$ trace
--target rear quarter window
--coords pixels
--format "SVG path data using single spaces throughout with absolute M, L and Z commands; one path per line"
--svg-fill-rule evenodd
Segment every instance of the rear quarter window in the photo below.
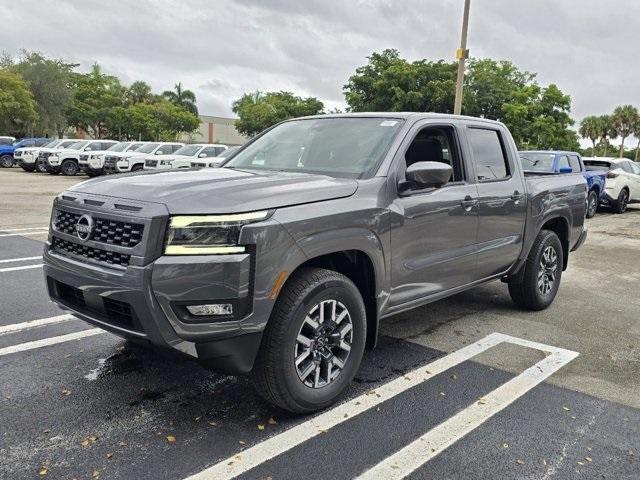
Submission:
M 472 127 L 468 129 L 468 136 L 474 159 L 478 181 L 492 181 L 504 179 L 510 177 L 510 171 L 503 145 L 499 132 L 496 130 Z

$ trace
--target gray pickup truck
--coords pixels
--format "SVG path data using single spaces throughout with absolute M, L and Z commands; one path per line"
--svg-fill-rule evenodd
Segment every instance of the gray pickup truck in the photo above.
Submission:
M 50 232 L 44 255 L 44 274 L 52 300 L 85 321 L 133 341 L 180 351 L 217 371 L 234 374 L 250 373 L 258 392 L 270 402 L 293 412 L 312 412 L 333 403 L 358 371 L 365 349 L 375 345 L 381 319 L 496 279 L 506 282 L 513 301 L 524 309 L 544 310 L 554 300 L 570 253 L 585 241 L 586 182 L 581 174 L 525 176 L 513 139 L 502 123 L 469 117 L 411 113 L 367 113 L 309 117 L 282 122 L 250 141 L 220 168 L 119 175 L 85 181 L 60 194 L 54 201 Z

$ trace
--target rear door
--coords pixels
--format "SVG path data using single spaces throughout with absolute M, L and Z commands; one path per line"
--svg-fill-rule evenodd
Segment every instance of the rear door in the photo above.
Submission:
M 419 122 L 410 132 L 399 150 L 395 168 L 398 179 L 404 180 L 406 167 L 418 161 L 436 161 L 450 164 L 454 172 L 449 182 L 441 188 L 428 188 L 398 192 L 396 181 L 391 186 L 394 197 L 391 206 L 391 285 L 390 308 L 395 307 L 473 282 L 476 278 L 477 188 L 463 159 L 457 126 Z
M 517 158 L 517 151 L 507 131 L 501 128 L 480 124 L 467 126 L 467 137 L 475 169 L 479 201 L 478 222 L 478 273 L 481 278 L 486 278 L 503 273 L 516 261 L 522 249 L 526 210 L 525 188 L 523 175 Z
M 627 174 L 630 191 L 630 199 L 634 201 L 640 201 L 640 176 L 638 173 L 640 169 L 636 163 L 628 160 L 623 162 L 622 167 L 626 174 Z

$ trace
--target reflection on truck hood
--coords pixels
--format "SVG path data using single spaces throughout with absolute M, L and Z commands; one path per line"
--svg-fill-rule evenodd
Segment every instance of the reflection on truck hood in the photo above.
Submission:
M 343 179 L 320 175 L 284 172 L 268 172 L 217 168 L 199 170 L 154 172 L 102 177 L 83 182 L 72 187 L 71 191 L 142 201 L 164 203 L 171 214 L 208 214 L 242 212 L 281 207 L 328 200 L 350 196 L 357 190 L 357 182 L 352 179 Z

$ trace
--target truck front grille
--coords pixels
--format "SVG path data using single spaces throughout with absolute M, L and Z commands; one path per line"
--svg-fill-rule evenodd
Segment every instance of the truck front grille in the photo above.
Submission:
M 130 264 L 131 255 L 104 250 L 73 242 L 68 241 L 54 236 L 52 242 L 52 250 L 57 253 L 64 255 L 73 255 L 84 258 L 111 265 L 126 267 Z
M 82 161 L 87 161 L 89 157 L 89 155 L 87 154 L 83 154 L 79 155 L 79 160 Z
M 38 155 L 38 159 L 42 161 L 48 160 L 47 159 L 51 154 L 51 152 L 40 152 Z
M 94 223 L 94 228 L 92 233 L 89 238 L 94 241 L 114 245 L 131 248 L 139 244 L 142 239 L 145 225 L 129 222 L 112 220 L 99 217 L 93 217 Z M 58 210 L 54 222 L 55 230 L 71 235 L 76 235 L 76 226 L 81 214 Z

